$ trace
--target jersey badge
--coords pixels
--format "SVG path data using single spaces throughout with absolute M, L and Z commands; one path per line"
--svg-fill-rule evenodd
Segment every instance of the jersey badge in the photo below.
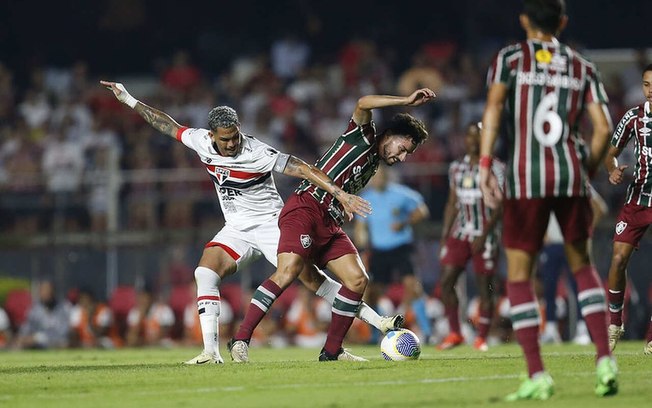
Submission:
M 617 235 L 621 235 L 623 233 L 627 226 L 627 223 L 623 221 L 617 222 L 615 230 Z
M 215 167 L 215 175 L 220 185 L 228 178 L 230 174 L 230 170 L 228 169 L 223 168 L 219 167 Z
M 300 241 L 303 248 L 306 249 L 310 247 L 312 243 L 312 239 L 309 235 L 303 234 L 300 237 Z

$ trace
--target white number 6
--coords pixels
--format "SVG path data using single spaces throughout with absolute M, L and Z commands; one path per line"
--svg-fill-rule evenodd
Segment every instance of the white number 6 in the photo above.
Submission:
M 557 94 L 553 92 L 546 95 L 540 102 L 536 110 L 533 120 L 533 131 L 535 137 L 541 145 L 548 147 L 554 146 L 561 138 L 563 127 L 561 118 L 555 110 L 558 100 Z M 547 132 L 544 126 L 547 122 L 549 125 Z

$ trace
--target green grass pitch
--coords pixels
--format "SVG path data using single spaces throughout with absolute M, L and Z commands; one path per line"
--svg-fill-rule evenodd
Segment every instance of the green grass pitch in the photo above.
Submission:
M 559 345 L 542 347 L 546 367 L 556 381 L 556 392 L 550 401 L 506 403 L 501 399 L 517 387 L 525 366 L 517 345 L 501 345 L 481 354 L 467 345 L 447 352 L 439 352 L 424 346 L 420 360 L 408 362 L 385 362 L 376 346 L 353 346 L 351 351 L 372 361 L 365 363 L 317 361 L 318 350 L 290 348 L 282 349 L 254 348 L 250 350 L 251 363 L 187 367 L 179 363 L 193 356 L 200 350 L 183 348 L 165 349 L 77 350 L 0 352 L 0 407 L 229 407 L 429 407 L 532 406 L 545 404 L 556 407 L 652 407 L 652 356 L 642 355 L 643 342 L 621 342 L 616 351 L 620 372 L 620 394 L 614 397 L 600 398 L 594 396 L 594 354 L 592 346 Z M 229 360 L 227 351 L 223 350 L 222 355 Z

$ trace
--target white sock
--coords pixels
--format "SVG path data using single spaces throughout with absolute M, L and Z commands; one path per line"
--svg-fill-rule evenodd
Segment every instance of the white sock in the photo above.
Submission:
M 219 355 L 218 336 L 219 332 L 220 296 L 218 286 L 221 280 L 217 273 L 208 268 L 199 266 L 195 269 L 195 278 L 197 286 L 197 305 L 205 352 L 210 354 Z
M 336 296 L 342 285 L 324 274 L 325 280 L 315 293 L 326 300 L 332 305 Z M 364 302 L 361 303 L 356 314 L 357 317 L 379 330 L 380 330 L 380 321 L 381 317 L 370 307 Z

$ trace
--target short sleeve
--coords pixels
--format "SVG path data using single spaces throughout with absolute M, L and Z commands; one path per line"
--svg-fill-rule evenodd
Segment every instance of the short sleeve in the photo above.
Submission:
M 202 139 L 209 137 L 208 132 L 204 129 L 181 127 L 177 132 L 176 136 L 177 140 L 181 142 L 186 146 L 192 150 L 197 151 L 200 143 Z
M 278 160 L 280 156 L 280 152 L 270 146 L 263 143 L 261 143 L 253 150 L 252 161 L 252 170 L 259 173 L 266 173 L 272 171 Z
M 611 139 L 611 145 L 618 148 L 622 148 L 626 146 L 629 140 L 634 132 L 634 123 L 638 115 L 638 108 L 629 109 L 621 119 L 615 129 Z
M 601 79 L 601 76 L 595 65 L 591 64 L 589 70 L 587 77 L 588 82 L 587 86 L 587 90 L 585 93 L 585 103 L 588 104 L 592 103 L 607 104 L 608 102 L 608 97 Z

